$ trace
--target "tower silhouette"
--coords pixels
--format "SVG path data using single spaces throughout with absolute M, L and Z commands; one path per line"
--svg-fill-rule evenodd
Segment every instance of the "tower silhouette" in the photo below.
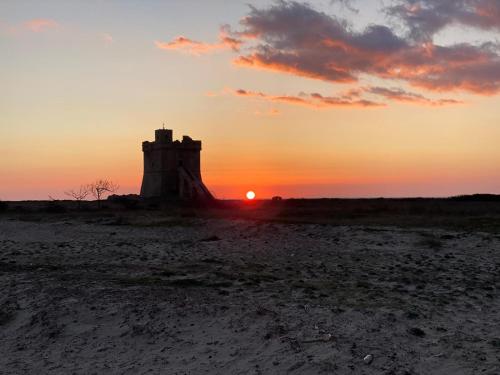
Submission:
M 141 197 L 146 198 L 179 199 L 191 200 L 196 199 L 201 200 L 214 199 L 213 196 L 202 181 L 200 163 L 200 154 L 202 147 L 201 141 L 195 140 L 187 136 L 183 136 L 182 141 L 173 141 L 173 130 L 163 128 L 155 131 L 155 141 L 151 142 L 147 141 L 143 142 L 142 147 L 144 158 L 144 172 L 141 190 Z

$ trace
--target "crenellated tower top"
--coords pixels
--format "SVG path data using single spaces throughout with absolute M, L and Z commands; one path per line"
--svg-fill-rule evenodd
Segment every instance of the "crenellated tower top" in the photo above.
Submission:
M 188 136 L 183 136 L 181 141 L 177 140 L 173 141 L 173 131 L 169 129 L 157 129 L 155 132 L 155 141 L 152 142 L 148 141 L 143 142 L 143 151 L 161 148 L 184 149 L 197 150 L 201 151 L 202 147 L 202 142 L 198 140 L 194 140 Z

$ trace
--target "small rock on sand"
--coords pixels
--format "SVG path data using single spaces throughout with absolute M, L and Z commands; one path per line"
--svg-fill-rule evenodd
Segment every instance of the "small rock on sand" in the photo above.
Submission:
M 368 365 L 372 363 L 373 359 L 373 355 L 369 354 L 365 356 L 363 360 L 367 365 L 368 363 Z

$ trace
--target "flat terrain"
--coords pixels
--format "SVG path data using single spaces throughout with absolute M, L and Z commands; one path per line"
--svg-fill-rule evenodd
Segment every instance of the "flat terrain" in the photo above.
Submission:
M 498 374 L 500 370 L 500 236 L 482 211 L 478 224 L 471 215 L 458 225 L 456 213 L 438 220 L 446 225 L 433 225 L 435 217 L 419 211 L 419 220 L 400 213 L 390 219 L 367 220 L 364 215 L 344 215 L 339 220 L 327 215 L 316 217 L 310 212 L 276 214 L 273 220 L 261 220 L 263 213 L 252 215 L 249 208 L 245 214 L 186 216 L 144 211 L 106 214 L 3 213 L 0 217 L 0 373 L 5 374 L 408 374 Z

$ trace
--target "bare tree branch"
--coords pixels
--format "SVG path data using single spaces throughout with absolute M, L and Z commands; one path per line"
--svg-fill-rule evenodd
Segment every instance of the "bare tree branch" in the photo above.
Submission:
M 109 180 L 104 179 L 100 179 L 92 183 L 87 186 L 87 189 L 94 197 L 97 200 L 99 209 L 101 206 L 101 201 L 103 197 L 107 194 L 113 193 L 120 189 L 118 185 Z

